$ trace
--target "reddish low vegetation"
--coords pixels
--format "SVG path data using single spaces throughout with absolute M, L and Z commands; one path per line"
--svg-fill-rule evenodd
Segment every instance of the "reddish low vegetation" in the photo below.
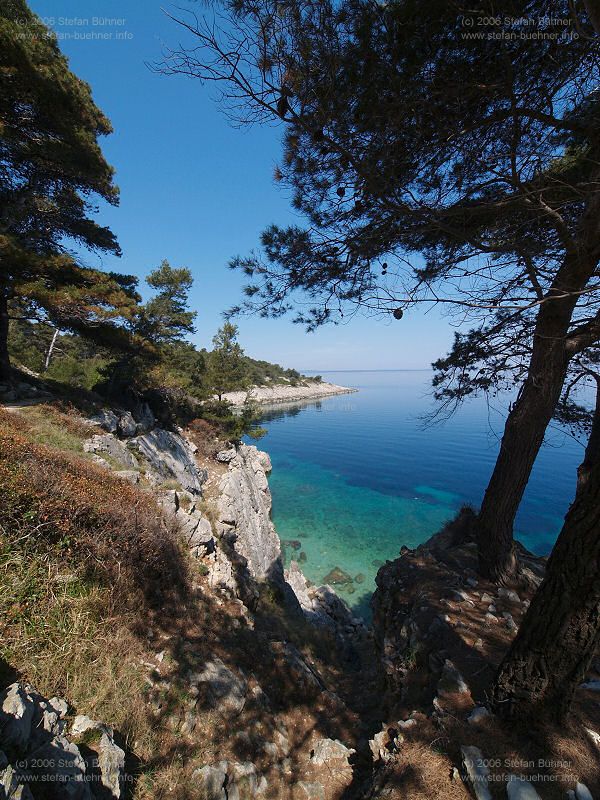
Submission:
M 90 578 L 97 577 L 122 590 L 121 601 L 135 601 L 141 592 L 147 601 L 163 600 L 162 593 L 185 585 L 185 570 L 174 532 L 169 530 L 159 515 L 154 498 L 79 457 L 34 444 L 28 439 L 26 421 L 0 411 L 0 504 L 3 510 L 3 529 L 11 539 L 20 535 L 34 542 L 37 549 L 58 548 L 65 562 L 76 562 L 80 574 L 83 570 Z M 75 429 L 82 424 L 62 414 L 65 424 Z

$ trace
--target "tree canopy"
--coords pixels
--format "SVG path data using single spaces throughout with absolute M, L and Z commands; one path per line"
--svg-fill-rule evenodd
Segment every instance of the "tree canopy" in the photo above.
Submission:
M 133 278 L 80 266 L 68 251 L 69 243 L 76 243 L 92 250 L 120 255 L 120 248 L 111 230 L 96 223 L 91 216 L 97 198 L 116 205 L 119 193 L 113 182 L 113 170 L 104 157 L 97 139 L 112 132 L 110 123 L 92 99 L 90 87 L 71 72 L 54 36 L 22 0 L 7 0 L 0 12 L 0 378 L 11 379 L 7 346 L 8 324 L 15 301 L 20 303 L 18 312 L 49 319 L 54 324 L 118 346 L 128 346 L 129 338 L 117 323 L 129 321 L 138 299 Z

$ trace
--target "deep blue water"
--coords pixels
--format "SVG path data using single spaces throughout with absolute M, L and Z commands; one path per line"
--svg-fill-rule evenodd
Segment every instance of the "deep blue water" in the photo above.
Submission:
M 276 407 L 265 414 L 266 437 L 258 444 L 272 456 L 273 468 L 270 483 L 273 499 L 273 518 L 281 540 L 296 542 L 285 547 L 286 558 L 300 558 L 303 571 L 314 583 L 322 583 L 330 569 L 339 567 L 356 579 L 340 592 L 357 611 L 365 612 L 379 564 L 396 556 L 402 545 L 415 546 L 430 536 L 465 503 L 480 504 L 498 450 L 508 398 L 499 398 L 491 410 L 483 399 L 470 402 L 447 422 L 424 429 L 419 418 L 432 408 L 429 371 L 390 371 L 386 372 L 339 372 L 323 374 L 326 380 L 360 389 L 357 393 L 333 397 L 294 408 Z M 577 468 L 584 448 L 561 430 L 551 429 L 538 459 L 517 519 L 516 534 L 531 550 L 544 555 L 550 551 L 574 492 Z

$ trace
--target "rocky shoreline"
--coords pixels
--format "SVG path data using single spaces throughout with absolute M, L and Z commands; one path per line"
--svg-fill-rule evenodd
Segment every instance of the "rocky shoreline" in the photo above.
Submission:
M 308 381 L 301 385 L 293 386 L 280 385 L 268 386 L 253 386 L 249 392 L 250 398 L 255 402 L 261 405 L 272 405 L 282 403 L 292 403 L 318 399 L 331 396 L 355 393 L 357 389 L 324 382 Z M 242 406 L 249 393 L 242 391 L 223 393 L 223 399 L 235 406 Z

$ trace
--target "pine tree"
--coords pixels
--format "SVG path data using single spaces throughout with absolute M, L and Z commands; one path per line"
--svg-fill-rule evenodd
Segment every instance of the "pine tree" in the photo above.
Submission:
M 188 295 L 193 283 L 193 279 L 190 270 L 186 268 L 172 268 L 167 260 L 163 260 L 160 266 L 149 274 L 145 282 L 158 292 L 143 308 L 141 324 L 145 334 L 150 340 L 160 345 L 171 344 L 181 341 L 185 335 L 194 332 L 194 320 L 197 313 L 188 309 Z
M 33 319 L 45 319 L 64 330 L 77 331 L 97 341 L 120 347 L 130 346 L 130 338 L 123 325 L 132 319 L 138 299 L 133 278 L 81 267 L 67 254 L 65 243 L 73 242 L 95 251 L 120 254 L 118 243 L 110 230 L 97 224 L 90 216 L 95 196 L 116 205 L 119 193 L 113 182 L 113 171 L 101 152 L 98 138 L 111 132 L 110 123 L 93 101 L 90 88 L 69 70 L 67 59 L 61 54 L 55 37 L 22 0 L 5 0 L 0 10 L 0 218 L 0 381 L 11 381 L 11 370 L 7 343 L 9 322 L 17 301 L 24 302 Z
M 244 352 L 237 340 L 238 330 L 236 326 L 227 321 L 213 338 L 213 348 L 208 357 L 207 384 L 217 395 L 220 402 L 222 399 L 222 395 L 227 392 L 246 388 L 246 370 L 244 360 Z

